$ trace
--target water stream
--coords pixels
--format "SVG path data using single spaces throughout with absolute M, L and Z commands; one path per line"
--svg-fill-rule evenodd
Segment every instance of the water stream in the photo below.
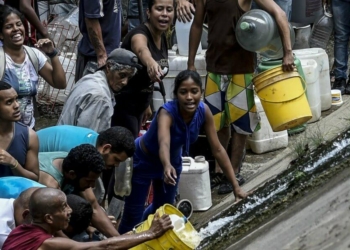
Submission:
M 294 162 L 290 167 L 275 178 L 267 182 L 262 186 L 256 190 L 252 196 L 226 210 L 214 218 L 200 230 L 200 234 L 203 240 L 197 249 L 224 249 L 243 236 L 266 221 L 277 213 L 282 211 L 298 198 L 309 190 L 315 188 L 344 168 L 349 167 L 350 159 L 350 132 L 345 132 L 332 142 L 317 149 Z

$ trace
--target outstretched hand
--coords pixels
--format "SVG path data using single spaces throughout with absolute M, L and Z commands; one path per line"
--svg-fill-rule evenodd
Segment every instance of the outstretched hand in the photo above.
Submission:
M 175 186 L 176 185 L 176 181 L 177 177 L 176 171 L 173 166 L 169 165 L 170 166 L 165 166 L 164 169 L 164 181 L 167 185 L 168 184 Z
M 239 187 L 238 189 L 237 187 L 237 189 L 233 191 L 235 196 L 235 200 L 234 204 L 238 203 L 240 201 L 250 195 L 253 194 L 253 191 L 247 192 L 243 191 L 243 189 Z

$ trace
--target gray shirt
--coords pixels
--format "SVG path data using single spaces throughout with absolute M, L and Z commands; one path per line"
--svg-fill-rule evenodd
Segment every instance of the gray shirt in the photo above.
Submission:
M 111 118 L 114 112 L 115 100 L 114 94 L 108 84 L 106 74 L 102 69 L 93 74 L 89 74 L 80 79 L 73 88 L 66 101 L 59 119 L 57 125 L 71 125 L 89 128 L 99 133 L 111 127 Z

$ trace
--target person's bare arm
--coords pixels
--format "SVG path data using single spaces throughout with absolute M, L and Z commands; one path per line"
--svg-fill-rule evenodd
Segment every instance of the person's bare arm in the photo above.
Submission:
M 148 47 L 147 44 L 148 41 L 146 36 L 142 34 L 137 34 L 132 37 L 131 42 L 131 48 L 132 50 L 137 56 L 144 66 L 145 65 L 146 65 L 148 74 L 151 81 L 156 82 L 160 82 L 163 75 L 162 70 L 159 64 L 154 60 Z
M 284 53 L 282 67 L 284 71 L 290 71 L 294 70 L 294 57 L 293 57 L 291 41 L 290 34 L 290 30 L 288 20 L 284 11 L 272 0 L 255 0 L 258 5 L 263 9 L 269 13 L 275 20 L 280 33 Z
M 92 226 L 96 228 L 96 229 L 107 237 L 118 236 L 120 236 L 118 232 L 114 227 L 111 221 L 106 214 L 101 208 L 97 201 L 95 196 L 91 188 L 89 188 L 84 191 L 80 193 L 82 197 L 88 201 L 91 205 L 93 209 L 92 224 Z
M 84 250 L 115 249 L 129 249 L 142 243 L 159 237 L 165 233 L 168 230 L 172 228 L 170 217 L 167 215 L 163 215 L 160 219 L 157 213 L 152 222 L 150 229 L 146 231 L 134 234 L 127 234 L 115 237 L 109 238 L 103 241 L 82 243 L 76 242 L 72 240 L 58 237 L 56 238 L 51 238 L 47 240 L 40 246 L 38 250 Z
M 236 200 L 242 199 L 246 197 L 247 195 L 240 187 L 235 177 L 234 171 L 226 151 L 221 144 L 218 138 L 216 128 L 215 130 L 214 120 L 211 112 L 208 106 L 205 104 L 205 123 L 204 127 L 213 155 L 218 162 L 228 180 L 230 181 L 233 187 L 233 190 Z
M 58 182 L 49 174 L 45 172 L 41 171 L 40 170 L 39 178 L 38 182 L 43 185 L 50 188 L 60 189 L 60 186 Z
M 98 66 L 100 67 L 104 65 L 105 65 L 107 59 L 107 55 L 103 40 L 102 32 L 100 24 L 98 19 L 96 18 L 85 18 L 85 21 L 88 33 L 89 38 L 91 43 L 94 48 L 97 58 Z
M 194 16 L 194 20 L 191 27 L 189 37 L 189 53 L 188 57 L 187 68 L 190 70 L 196 70 L 195 65 L 194 67 L 196 53 L 199 45 L 202 34 L 203 24 L 205 15 L 205 11 L 204 7 L 205 3 L 205 0 L 196 0 L 196 11 Z
M 35 12 L 34 8 L 31 5 L 32 0 L 20 0 L 20 12 L 22 12 L 26 18 L 35 28 L 44 38 L 49 38 L 49 36 L 47 30 L 40 21 L 40 20 L 36 13 Z
M 161 109 L 158 114 L 157 120 L 158 126 L 158 135 L 159 153 L 159 157 L 164 169 L 164 182 L 171 185 L 175 185 L 177 177 L 175 169 L 172 165 L 170 161 L 170 142 L 171 140 L 170 129 L 172 122 L 172 118 L 170 114 L 164 109 Z
M 36 134 L 32 129 L 28 127 L 29 137 L 29 141 L 28 150 L 26 156 L 26 161 L 25 166 L 21 166 L 16 159 L 9 154 L 5 151 L 7 155 L 6 159 L 7 159 L 8 164 L 12 166 L 11 169 L 14 175 L 16 176 L 20 176 L 37 181 L 38 181 L 39 177 L 38 148 L 39 148 L 38 139 L 37 135 Z
M 55 56 L 49 59 L 51 59 L 51 64 L 47 62 L 45 64 L 39 71 L 39 75 L 43 77 L 45 81 L 49 83 L 52 87 L 59 89 L 65 89 L 67 84 L 66 83 L 66 77 L 60 61 L 58 55 Z M 39 49 L 46 54 L 51 53 L 55 50 L 53 43 L 50 39 L 44 38 L 46 39 L 40 39 L 35 46 Z

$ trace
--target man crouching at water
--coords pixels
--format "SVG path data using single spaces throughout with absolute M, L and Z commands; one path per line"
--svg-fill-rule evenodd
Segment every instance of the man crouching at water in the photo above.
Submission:
M 98 242 L 94 242 L 80 243 L 66 238 L 56 237 L 52 237 L 55 233 L 68 227 L 69 222 L 72 210 L 67 203 L 66 195 L 61 190 L 50 188 L 42 188 L 35 191 L 30 198 L 29 207 L 30 214 L 32 218 L 32 223 L 28 225 L 23 225 L 19 226 L 12 231 L 3 245 L 3 250 L 46 250 L 97 249 L 128 249 L 147 241 L 157 238 L 164 234 L 167 230 L 172 228 L 170 219 L 168 215 L 164 215 L 160 218 L 156 216 L 152 223 L 150 229 L 144 232 L 114 237 Z
M 99 205 L 92 189 L 95 187 L 96 181 L 100 176 L 105 166 L 105 163 L 102 156 L 95 147 L 89 144 L 82 144 L 72 149 L 69 153 L 63 152 L 51 152 L 39 153 L 39 162 L 40 174 L 39 183 L 40 183 L 48 187 L 60 189 L 67 195 L 72 193 L 80 196 L 89 202 L 93 209 L 92 226 L 107 237 L 118 236 L 119 234 L 108 217 Z

